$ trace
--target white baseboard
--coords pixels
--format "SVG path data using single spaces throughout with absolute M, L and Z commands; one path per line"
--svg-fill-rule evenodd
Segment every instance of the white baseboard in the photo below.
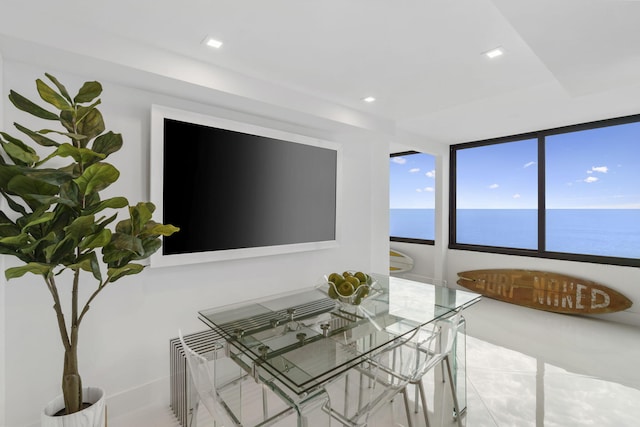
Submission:
M 106 410 L 107 408 L 107 425 L 110 425 L 111 420 L 136 412 L 143 408 L 150 406 L 163 407 L 169 411 L 169 376 L 123 391 L 109 395 L 107 395 Z M 40 421 L 24 427 L 41 427 Z
M 169 407 L 169 376 L 147 383 L 131 389 L 112 394 L 107 396 L 107 407 L 108 419 L 119 417 L 128 413 L 136 411 L 143 407 L 157 405 Z

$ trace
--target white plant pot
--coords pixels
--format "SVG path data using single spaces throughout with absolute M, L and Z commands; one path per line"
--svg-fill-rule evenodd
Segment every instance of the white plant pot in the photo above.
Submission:
M 73 414 L 62 416 L 53 416 L 58 412 L 64 408 L 64 400 L 62 394 L 50 402 L 44 409 L 41 415 L 41 427 L 105 427 L 105 393 L 103 389 L 95 387 L 85 387 L 83 390 L 83 398 L 84 402 L 93 404 L 91 406 Z

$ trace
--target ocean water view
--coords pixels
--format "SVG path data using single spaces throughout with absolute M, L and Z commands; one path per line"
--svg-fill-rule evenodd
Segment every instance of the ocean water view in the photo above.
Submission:
M 396 237 L 411 238 L 429 240 L 434 240 L 435 232 L 435 209 L 390 209 L 390 235 Z
M 549 209 L 546 214 L 546 238 L 548 251 L 606 256 L 625 258 L 640 258 L 640 209 Z M 537 249 L 537 209 L 458 209 L 457 214 L 457 237 L 458 243 L 529 249 Z M 434 209 L 390 209 L 390 235 L 398 237 L 409 237 L 425 239 L 434 239 Z

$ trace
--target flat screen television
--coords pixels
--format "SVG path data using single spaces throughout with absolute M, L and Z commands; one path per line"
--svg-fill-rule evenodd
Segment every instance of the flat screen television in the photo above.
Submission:
M 233 259 L 321 249 L 337 246 L 340 150 L 338 144 L 250 124 L 159 106 L 152 106 L 151 199 L 157 206 L 156 219 L 181 227 L 179 232 L 164 238 L 162 248 L 151 259 L 151 267 Z

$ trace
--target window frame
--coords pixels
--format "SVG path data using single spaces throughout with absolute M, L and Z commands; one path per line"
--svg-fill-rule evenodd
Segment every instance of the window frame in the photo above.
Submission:
M 410 238 L 393 236 L 389 235 L 390 241 L 393 242 L 408 243 L 435 246 L 435 239 L 428 239 Z M 431 154 L 413 150 L 408 150 L 410 151 L 406 151 L 394 153 L 390 153 L 389 158 L 397 157 L 416 154 L 424 154 L 431 155 Z
M 640 114 L 606 119 L 513 135 L 451 145 L 449 152 L 450 169 L 449 174 L 449 241 L 448 248 L 452 249 L 540 258 L 613 265 L 636 267 L 640 267 L 640 259 L 548 251 L 546 249 L 546 172 L 545 141 L 546 137 L 569 133 L 640 122 Z M 459 150 L 490 145 L 514 142 L 526 139 L 537 139 L 538 149 L 538 204 L 537 208 L 538 230 L 538 244 L 536 250 L 516 248 L 457 243 L 456 238 L 457 183 L 456 178 L 457 174 L 456 155 Z

